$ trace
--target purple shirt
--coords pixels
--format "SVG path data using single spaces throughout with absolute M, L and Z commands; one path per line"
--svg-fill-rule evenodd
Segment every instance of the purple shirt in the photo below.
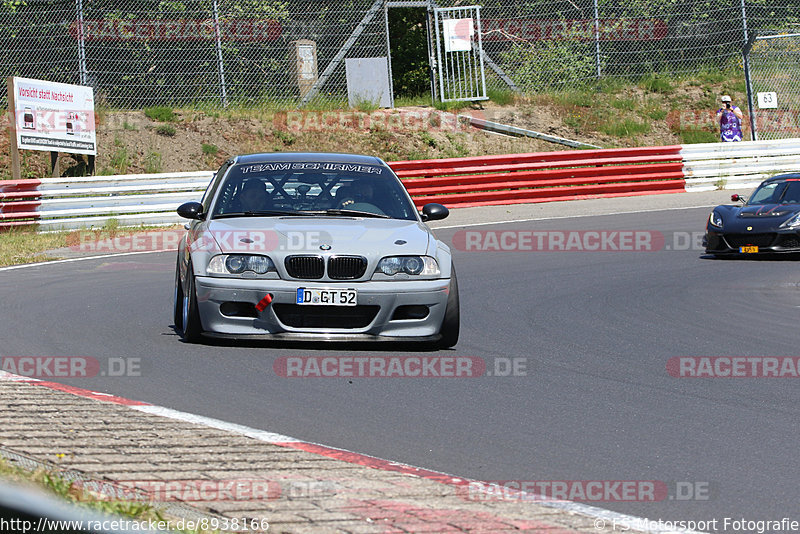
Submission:
M 741 121 L 733 111 L 740 109 L 736 106 L 731 106 L 730 110 L 726 108 L 720 108 L 717 113 L 721 113 L 719 120 L 720 122 L 721 141 L 727 142 L 742 141 Z

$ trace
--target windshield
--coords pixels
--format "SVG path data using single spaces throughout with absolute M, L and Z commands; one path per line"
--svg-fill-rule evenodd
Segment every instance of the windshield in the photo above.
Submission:
M 747 203 L 749 205 L 782 204 L 789 204 L 800 203 L 800 180 L 787 180 L 787 181 L 767 183 L 760 185 L 751 196 Z
M 258 216 L 305 215 L 356 216 L 360 215 L 410 220 L 417 220 L 416 207 L 410 202 L 401 182 L 384 166 L 317 162 L 299 163 L 270 162 L 272 163 L 242 164 L 232 167 L 225 177 L 212 210 L 212 218 L 239 215 Z

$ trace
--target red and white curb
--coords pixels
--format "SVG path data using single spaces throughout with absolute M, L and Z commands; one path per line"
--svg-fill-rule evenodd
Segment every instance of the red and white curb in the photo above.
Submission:
M 125 398 L 105 393 L 97 392 L 62 384 L 12 374 L 4 371 L 0 371 L 0 381 L 24 383 L 74 395 L 83 398 L 124 406 L 137 411 L 174 420 L 195 424 L 244 436 L 274 445 L 295 449 L 357 465 L 414 476 L 444 484 L 459 487 L 480 481 L 455 476 L 346 450 L 300 440 L 287 436 L 220 420 Z M 588 505 L 567 501 L 549 501 L 542 499 L 537 504 L 592 518 L 598 527 L 602 524 L 630 525 L 645 524 L 646 519 L 615 512 Z M 650 529 L 646 531 L 661 534 L 699 534 L 694 531 L 665 529 Z

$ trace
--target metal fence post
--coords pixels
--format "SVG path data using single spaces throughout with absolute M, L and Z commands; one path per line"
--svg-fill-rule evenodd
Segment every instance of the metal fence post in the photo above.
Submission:
M 228 107 L 223 58 L 222 53 L 218 6 L 217 0 L 213 0 L 213 16 L 215 39 L 215 44 L 217 55 L 219 77 L 221 93 L 221 100 L 223 107 Z
M 84 22 L 83 9 L 83 0 L 76 0 L 77 18 L 78 47 L 79 65 L 78 64 L 79 81 L 79 85 L 87 85 L 87 72 L 85 46 Z
M 752 89 L 750 73 L 749 58 L 750 52 L 755 40 L 755 32 L 753 32 L 753 40 L 748 36 L 747 22 L 745 0 L 741 0 L 741 8 L 743 27 L 744 44 L 743 49 L 743 64 L 746 86 L 748 105 L 748 109 L 750 120 L 751 138 L 754 142 L 758 140 L 755 111 L 753 103 Z
M 596 70 L 596 77 L 599 79 L 601 76 L 600 46 L 599 25 L 599 13 L 598 0 L 593 0 L 594 10 L 594 28 L 595 48 Z

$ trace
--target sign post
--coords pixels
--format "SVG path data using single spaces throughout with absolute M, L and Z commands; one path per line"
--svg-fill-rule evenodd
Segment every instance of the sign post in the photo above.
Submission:
M 19 150 L 17 143 L 17 127 L 15 99 L 13 88 L 13 77 L 8 77 L 7 82 L 8 107 L 10 134 L 10 147 L 11 155 L 12 177 L 15 180 L 21 180 L 21 168 Z

